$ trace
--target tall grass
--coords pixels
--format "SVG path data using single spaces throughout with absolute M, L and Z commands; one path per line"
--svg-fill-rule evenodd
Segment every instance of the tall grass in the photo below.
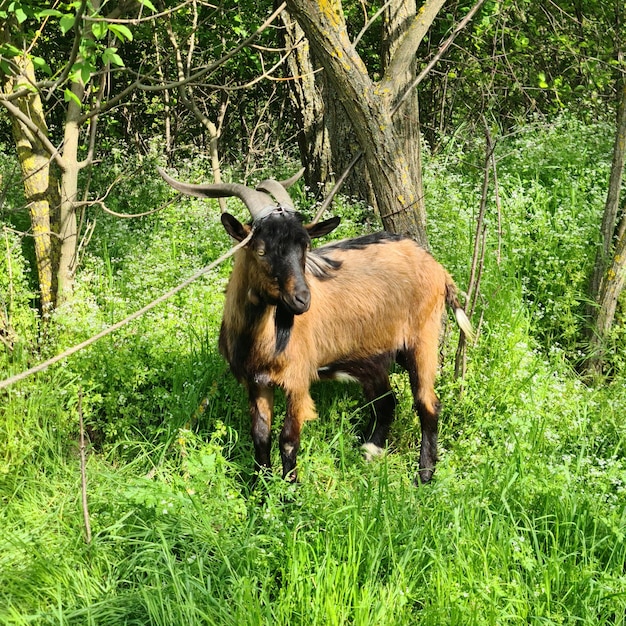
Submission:
M 226 268 L 222 268 L 149 316 L 58 367 L 7 391 L 0 406 L 0 624 L 122 625 L 409 624 L 612 624 L 626 624 L 626 387 L 617 362 L 615 379 L 603 388 L 587 389 L 572 372 L 577 342 L 563 334 L 584 297 L 582 282 L 556 275 L 552 285 L 546 284 L 555 267 L 585 267 L 594 249 L 588 240 L 562 250 L 555 242 L 573 239 L 565 197 L 587 207 L 577 218 L 577 237 L 592 230 L 599 202 L 597 169 L 610 148 L 588 142 L 585 160 L 576 152 L 576 179 L 541 167 L 542 160 L 580 145 L 583 128 L 565 126 L 547 128 L 502 147 L 501 172 L 505 230 L 500 261 L 488 254 L 483 290 L 481 339 L 471 352 L 463 393 L 453 375 L 454 335 L 445 335 L 439 393 L 443 402 L 438 469 L 431 485 L 415 488 L 419 433 L 405 374 L 394 371 L 391 381 L 400 401 L 387 455 L 367 465 L 359 453 L 359 429 L 369 409 L 356 386 L 324 385 L 313 387 L 321 418 L 305 427 L 300 458 L 300 484 L 294 487 L 271 475 L 251 490 L 252 453 L 245 397 L 215 350 Z M 77 302 L 58 313 L 51 351 L 79 340 L 144 303 L 222 251 L 229 242 L 200 202 L 194 201 L 132 226 L 106 220 L 93 241 L 79 278 Z M 433 250 L 463 286 L 479 178 L 451 153 L 429 162 L 428 188 Z M 85 544 L 81 505 L 76 401 L 80 390 L 91 445 L 87 468 L 92 543 Z M 343 204 L 343 237 L 364 229 L 368 218 L 362 208 Z M 280 429 L 284 400 L 279 394 L 275 429 Z M 153 202 L 162 191 L 156 187 L 147 194 Z M 519 222 L 531 212 L 532 225 Z

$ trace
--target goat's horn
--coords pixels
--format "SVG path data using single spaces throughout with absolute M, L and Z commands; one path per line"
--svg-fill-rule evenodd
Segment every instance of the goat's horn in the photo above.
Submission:
M 237 183 L 195 184 L 184 183 L 171 178 L 162 168 L 156 167 L 161 176 L 170 186 L 184 194 L 197 197 L 210 198 L 229 197 L 234 196 L 242 200 L 250 212 L 253 219 L 257 219 L 261 212 L 269 206 L 274 206 L 274 202 L 270 195 L 264 192 L 253 189 Z
M 260 192 L 265 192 L 271 194 L 282 207 L 294 210 L 294 204 L 289 194 L 279 181 L 269 179 L 263 181 L 257 185 L 256 190 Z
M 294 209 L 293 201 L 286 190 L 296 182 L 301 177 L 305 170 L 303 167 L 301 170 L 287 180 L 281 181 L 270 179 L 265 180 L 258 184 L 256 188 L 257 190 L 271 194 L 278 202 L 282 206 Z

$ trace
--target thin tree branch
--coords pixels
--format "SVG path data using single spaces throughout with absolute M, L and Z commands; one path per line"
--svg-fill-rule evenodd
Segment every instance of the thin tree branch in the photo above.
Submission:
M 364 25 L 361 30 L 355 38 L 353 42 L 353 47 L 356 48 L 361 39 L 367 31 L 372 25 L 376 20 L 387 8 L 394 0 L 387 0 L 374 14 Z
M 102 105 L 98 110 L 92 110 L 83 115 L 78 122 L 82 123 L 91 117 L 101 114 L 115 107 L 130 93 L 136 89 L 140 89 L 149 92 L 155 92 L 175 89 L 198 81 L 203 77 L 217 69 L 246 47 L 260 34 L 267 29 L 285 7 L 287 3 L 283 2 L 251 36 L 247 38 L 232 50 L 218 60 L 214 62 L 181 81 L 176 81 L 171 83 L 151 85 L 143 83 L 151 74 L 140 76 L 130 85 L 116 96 Z
M 184 8 L 195 0 L 184 0 L 186 1 L 174 7 L 145 17 L 129 18 L 94 17 L 86 16 L 85 21 L 94 23 L 101 22 L 136 25 L 146 22 L 154 21 L 162 17 L 168 16 Z M 214 9 L 218 9 L 219 7 L 215 5 L 207 3 L 202 3 L 202 5 Z
M 246 245 L 247 245 L 254 233 L 254 228 L 248 236 L 210 264 L 197 272 L 177 286 L 129 316 L 107 328 L 86 340 L 43 362 L 25 371 L 19 373 L 4 380 L 0 381 L 0 390 L 4 389 L 33 375 L 42 371 L 87 347 L 104 337 L 114 332 L 143 315 L 163 302 L 174 296 L 193 282 L 213 269 Z
M 82 0 L 76 14 L 74 25 L 75 34 L 72 48 L 69 59 L 60 75 L 50 86 L 46 101 L 49 101 L 56 89 L 67 80 L 77 58 L 79 53 L 82 31 L 81 24 L 87 2 L 87 0 Z
M 450 36 L 440 47 L 437 52 L 426 66 L 411 83 L 396 103 L 392 111 L 392 116 L 404 101 L 410 94 L 424 79 L 435 65 L 445 53 L 461 31 L 465 28 L 483 4 L 485 0 L 478 0 L 465 17 L 457 25 Z

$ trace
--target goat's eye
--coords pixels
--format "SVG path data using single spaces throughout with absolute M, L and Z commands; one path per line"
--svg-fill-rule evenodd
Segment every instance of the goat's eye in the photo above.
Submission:
M 265 254 L 265 249 L 261 248 L 260 247 L 257 251 L 258 256 L 264 256 Z

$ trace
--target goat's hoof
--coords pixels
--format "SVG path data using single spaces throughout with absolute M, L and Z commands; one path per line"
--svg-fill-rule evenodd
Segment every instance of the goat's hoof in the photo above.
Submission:
M 421 484 L 428 484 L 432 479 L 434 473 L 434 469 L 429 468 L 425 468 L 419 470 L 417 475 L 414 480 L 415 485 L 418 486 Z
M 366 462 L 371 462 L 375 458 L 384 454 L 384 449 L 371 442 L 366 442 L 361 446 Z
M 298 482 L 298 478 L 297 471 L 295 468 L 285 473 L 283 473 L 283 478 L 287 483 L 292 484 L 297 484 Z

